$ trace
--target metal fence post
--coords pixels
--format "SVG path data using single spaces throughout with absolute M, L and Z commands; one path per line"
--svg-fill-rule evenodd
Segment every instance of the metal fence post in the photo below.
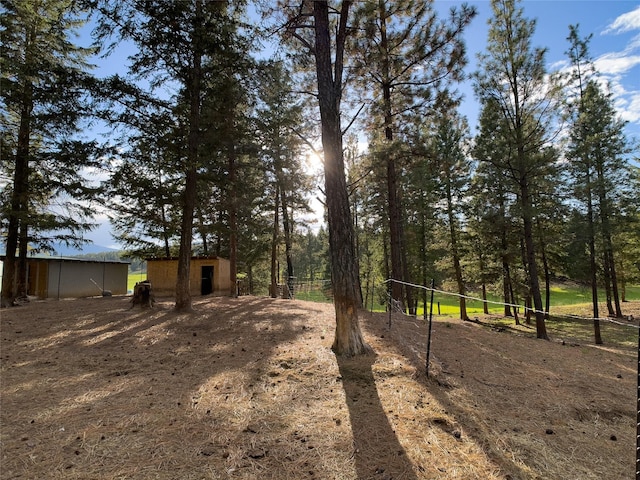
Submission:
M 638 390 L 637 395 L 638 399 L 637 403 L 638 411 L 638 415 L 636 418 L 637 423 L 636 428 L 636 480 L 640 480 L 640 325 L 638 325 Z
M 392 286 L 391 288 L 392 280 L 388 278 L 388 286 L 387 290 L 388 298 L 388 328 L 391 329 L 392 315 Z
M 431 294 L 430 307 L 428 327 L 427 349 L 426 356 L 426 376 L 429 377 L 429 367 L 431 340 L 432 325 L 433 305 L 434 289 L 435 285 L 435 281 L 436 280 L 432 279 L 431 288 Z

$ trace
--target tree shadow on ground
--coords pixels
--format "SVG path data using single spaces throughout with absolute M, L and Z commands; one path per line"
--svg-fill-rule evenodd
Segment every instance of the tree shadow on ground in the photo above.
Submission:
M 42 302 L 8 312 L 2 319 L 2 357 L 3 429 L 13 434 L 6 448 L 11 461 L 3 464 L 10 477 L 26 474 L 30 478 L 75 478 L 80 472 L 93 478 L 120 477 L 135 465 L 158 472 L 153 478 L 195 478 L 196 472 L 223 471 L 228 468 L 246 472 L 262 469 L 269 474 L 288 457 L 295 459 L 308 452 L 305 444 L 296 449 L 271 441 L 289 435 L 289 425 L 278 416 L 297 394 L 286 378 L 298 372 L 298 365 L 278 358 L 301 338 L 317 335 L 317 325 L 308 326 L 307 318 L 297 305 L 260 298 L 225 299 L 213 298 L 197 302 L 196 312 L 176 313 L 169 301 L 161 301 L 153 308 L 131 308 L 127 298 L 117 297 L 59 302 Z M 263 432 L 260 427 L 266 423 L 259 415 L 267 413 L 277 420 Z M 268 446 L 268 455 L 254 454 L 262 444 Z M 37 460 L 27 461 L 37 447 Z M 311 461 L 307 469 L 317 469 Z
M 389 349 L 396 349 L 412 363 L 420 373 L 416 376 L 416 380 L 420 382 L 428 389 L 429 393 L 443 409 L 464 424 L 465 435 L 469 436 L 500 468 L 508 479 L 517 480 L 524 480 L 531 477 L 513 459 L 509 458 L 494 445 L 491 432 L 479 419 L 468 413 L 469 404 L 458 404 L 451 396 L 451 391 L 458 387 L 449 381 L 448 375 L 441 372 L 435 372 L 430 367 L 430 374 L 428 378 L 424 372 L 426 361 L 425 356 L 427 337 L 427 326 L 420 321 L 396 320 L 397 325 L 401 321 L 404 328 L 393 327 L 389 329 L 385 316 L 379 315 L 374 318 L 368 316 L 363 323 L 365 330 L 373 334 Z M 449 434 L 454 434 L 455 426 L 439 418 L 433 421 L 432 426 L 436 427 Z M 452 328 L 445 326 L 440 332 L 448 332 Z M 463 342 L 463 338 L 455 338 L 457 343 Z M 436 363 L 432 352 L 431 364 Z M 441 347 L 432 342 L 432 351 L 434 346 Z M 443 344 L 442 349 L 446 348 Z
M 413 470 L 413 466 L 400 443 L 388 419 L 378 394 L 372 368 L 377 356 L 373 354 L 347 358 L 338 356 L 337 358 L 350 417 L 354 442 L 354 454 L 358 479 L 417 479 Z
M 405 317 L 399 318 L 389 330 L 386 315 L 371 315 L 364 318 L 363 327 L 367 333 L 376 337 L 385 349 L 397 349 L 421 372 L 416 378 L 443 409 L 463 427 L 461 434 L 473 440 L 499 468 L 506 478 L 521 480 L 533 478 L 566 478 L 570 470 L 573 477 L 623 478 L 612 473 L 602 476 L 604 471 L 625 464 L 621 461 L 614 467 L 613 458 L 628 458 L 625 442 L 608 440 L 603 431 L 623 432 L 622 419 L 632 425 L 635 414 L 629 407 L 624 415 L 622 405 L 629 389 L 623 386 L 621 368 L 633 365 L 622 361 L 623 352 L 613 357 L 602 352 L 587 352 L 519 334 L 512 334 L 506 329 L 489 328 L 481 322 L 436 322 L 433 327 L 429 379 L 424 374 L 428 327 L 425 322 Z M 452 432 L 453 425 L 439 420 L 432 423 L 447 433 Z M 615 412 L 617 420 L 606 424 L 611 412 Z

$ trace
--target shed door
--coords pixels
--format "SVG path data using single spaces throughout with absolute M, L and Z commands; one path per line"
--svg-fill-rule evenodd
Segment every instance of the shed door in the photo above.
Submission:
M 213 280 L 214 266 L 202 266 L 201 269 L 202 274 L 201 275 L 201 295 L 207 295 L 213 293 Z

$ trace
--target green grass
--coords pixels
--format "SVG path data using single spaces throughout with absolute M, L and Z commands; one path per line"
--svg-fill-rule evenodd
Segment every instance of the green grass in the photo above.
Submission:
M 553 314 L 554 308 L 570 306 L 583 307 L 591 304 L 591 293 L 589 288 L 574 286 L 557 285 L 551 287 L 551 311 Z M 433 313 L 443 315 L 459 315 L 459 301 L 458 296 L 439 293 L 434 293 L 434 300 Z M 483 314 L 483 302 L 474 300 L 467 299 L 466 305 L 468 315 Z M 626 286 L 626 300 L 631 301 L 640 301 L 640 286 Z M 504 310 L 504 306 L 493 303 L 488 303 L 489 314 L 501 314 Z M 497 302 L 502 303 L 502 299 L 489 294 L 486 299 L 491 302 Z M 599 302 L 606 302 L 605 292 L 599 292 Z M 478 292 L 469 292 L 468 296 L 480 298 L 481 294 Z M 386 305 L 378 305 L 375 311 L 385 311 Z M 418 315 L 421 316 L 425 313 L 421 305 L 418 310 Z M 427 300 L 427 311 L 429 308 L 429 302 L 430 298 L 428 295 Z M 543 305 L 547 297 L 543 295 Z
M 128 292 L 133 292 L 133 289 L 136 283 L 144 280 L 148 277 L 147 276 L 146 272 L 131 272 L 128 274 L 127 287 Z
M 433 300 L 433 314 L 438 315 L 455 316 L 459 314 L 460 309 L 458 296 L 441 293 L 435 293 Z M 467 299 L 466 304 L 467 313 L 470 315 L 484 313 L 483 302 L 480 300 L 471 300 Z M 504 307 L 500 305 L 489 303 L 488 308 L 490 313 L 499 313 L 503 311 Z M 418 309 L 417 316 L 424 316 L 424 310 L 421 299 Z M 386 305 L 374 305 L 374 311 L 386 311 Z M 488 295 L 487 301 L 500 302 L 500 299 L 492 295 Z M 429 313 L 430 305 L 430 294 L 427 295 L 427 314 Z M 467 295 L 480 298 L 480 294 L 471 292 Z
M 316 290 L 303 291 L 299 291 L 295 293 L 295 299 L 299 300 L 310 301 L 315 302 L 328 303 L 332 302 L 332 298 L 320 290 L 316 289 Z
M 594 344 L 594 324 L 592 318 L 591 293 L 589 288 L 569 284 L 553 286 L 551 290 L 551 317 L 546 323 L 548 335 L 552 338 L 565 340 L 570 344 Z M 503 317 L 504 306 L 496 304 L 489 304 L 490 317 L 483 317 L 483 302 L 467 299 L 467 312 L 470 318 L 480 317 L 482 323 L 495 328 L 517 330 L 522 334 L 536 336 L 535 318 L 531 319 L 531 324 L 527 324 L 521 308 L 519 318 L 521 325 L 515 325 L 514 317 Z M 613 345 L 625 348 L 636 348 L 638 341 L 638 329 L 604 320 L 599 322 L 602 337 L 606 345 Z M 433 312 L 436 319 L 445 321 L 448 317 L 459 318 L 459 300 L 457 296 L 440 293 L 435 293 L 434 298 Z M 640 301 L 640 285 L 626 286 L 625 297 L 627 301 Z M 605 293 L 599 291 L 600 317 L 606 316 Z M 385 311 L 387 305 L 374 305 L 374 311 Z M 421 303 L 417 313 L 417 317 L 423 317 L 424 311 Z M 489 295 L 487 300 L 501 302 L 501 298 Z M 469 292 L 469 296 L 480 297 L 481 293 Z M 427 299 L 427 314 L 428 312 L 430 295 Z M 621 307 L 625 314 L 625 303 Z
M 547 334 L 553 339 L 566 341 L 570 345 L 594 344 L 594 325 L 593 320 L 586 318 L 571 318 L 559 315 L 553 316 L 546 322 Z M 612 345 L 635 350 L 638 344 L 638 332 L 637 328 L 606 321 L 599 321 L 601 336 L 605 345 Z M 532 336 L 536 336 L 535 319 L 531 319 L 531 324 L 527 324 L 524 318 L 520 317 L 521 325 L 516 325 L 513 318 L 497 316 L 483 319 L 482 323 L 493 328 L 504 329 L 515 331 Z

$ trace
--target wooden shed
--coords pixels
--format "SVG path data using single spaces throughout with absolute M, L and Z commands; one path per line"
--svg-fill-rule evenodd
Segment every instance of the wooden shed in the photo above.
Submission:
M 192 257 L 190 265 L 190 289 L 191 295 L 229 295 L 231 286 L 229 260 L 217 257 Z M 170 295 L 175 294 L 176 288 L 178 264 L 178 258 L 147 258 L 147 277 L 151 284 L 155 295 Z
M 107 291 L 114 295 L 123 295 L 127 293 L 128 262 L 88 260 L 76 258 L 39 255 L 27 257 L 27 274 L 28 282 L 27 289 L 28 295 L 43 299 L 50 298 L 77 298 L 101 295 Z M 5 256 L 0 256 L 0 260 L 4 260 Z

